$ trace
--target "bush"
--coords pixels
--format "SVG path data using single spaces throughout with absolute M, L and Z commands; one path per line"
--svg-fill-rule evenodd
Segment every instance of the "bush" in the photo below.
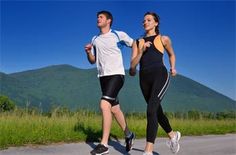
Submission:
M 0 96 L 0 112 L 10 111 L 14 110 L 15 106 L 15 103 L 12 101 L 6 96 Z

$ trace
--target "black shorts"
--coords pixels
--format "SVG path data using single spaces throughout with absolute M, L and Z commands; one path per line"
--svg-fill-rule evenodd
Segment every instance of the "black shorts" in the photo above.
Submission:
M 103 99 L 107 101 L 113 106 L 119 104 L 118 97 L 117 97 L 119 92 L 122 87 L 124 83 L 124 75 L 113 75 L 109 76 L 105 76 L 98 78 L 100 79 L 100 83 L 102 92 L 102 96 L 101 99 Z

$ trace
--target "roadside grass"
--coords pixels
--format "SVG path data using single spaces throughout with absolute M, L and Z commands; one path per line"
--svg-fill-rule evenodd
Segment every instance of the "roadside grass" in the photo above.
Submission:
M 102 134 L 101 128 L 102 118 L 100 114 L 90 112 L 78 111 L 80 112 L 68 113 L 53 113 L 50 115 L 37 114 L 25 112 L 18 112 L 0 113 L 0 149 L 5 149 L 11 146 L 16 146 L 40 144 L 63 143 L 77 142 L 84 141 L 99 141 Z M 183 136 L 192 135 L 220 134 L 232 133 L 236 133 L 236 123 L 235 119 L 224 119 L 220 120 L 212 119 L 180 119 L 172 118 L 168 121 L 170 121 L 171 125 L 174 130 L 179 130 Z M 127 115 L 127 122 L 130 129 L 135 132 L 137 138 L 144 138 L 146 133 L 146 118 L 133 115 Z M 111 132 L 111 137 L 117 139 L 124 138 L 123 133 L 118 125 L 114 119 L 113 121 Z M 167 135 L 159 125 L 158 136 L 159 138 Z

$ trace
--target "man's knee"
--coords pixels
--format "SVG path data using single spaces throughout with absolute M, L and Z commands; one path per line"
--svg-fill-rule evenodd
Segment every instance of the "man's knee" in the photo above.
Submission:
M 118 105 L 119 103 L 120 102 L 116 99 L 111 99 L 102 97 L 101 100 L 103 100 L 109 103 L 112 107 Z
M 118 105 L 114 105 L 116 106 L 112 106 L 111 110 L 113 114 L 116 114 L 121 112 L 120 106 Z
M 102 99 L 100 103 L 100 109 L 103 111 L 110 110 L 111 108 L 111 106 L 109 102 L 105 100 Z

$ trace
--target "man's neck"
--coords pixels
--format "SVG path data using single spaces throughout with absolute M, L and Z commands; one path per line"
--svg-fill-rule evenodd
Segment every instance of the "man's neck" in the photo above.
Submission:
M 108 26 L 101 28 L 100 29 L 101 34 L 104 34 L 109 32 L 110 31 L 110 27 Z

